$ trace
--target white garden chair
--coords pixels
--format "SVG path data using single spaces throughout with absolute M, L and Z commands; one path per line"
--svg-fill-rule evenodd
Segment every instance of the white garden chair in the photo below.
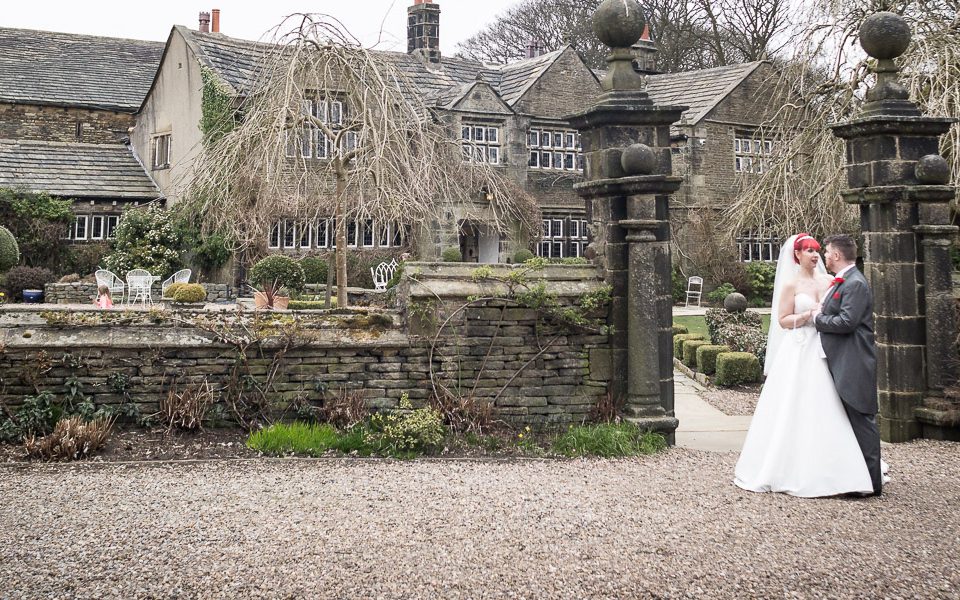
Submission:
M 393 276 L 398 266 L 398 264 L 394 258 L 389 263 L 385 262 L 382 262 L 375 267 L 370 268 L 374 284 L 376 290 L 386 290 L 388 283 Z
M 145 306 L 148 302 L 152 305 L 151 289 L 154 281 L 158 278 L 151 275 L 148 271 L 141 269 L 134 269 L 126 273 L 127 289 L 127 300 L 129 304 L 134 304 L 138 301 L 142 301 Z
M 100 269 L 95 272 L 95 277 L 98 289 L 101 286 L 105 286 L 109 289 L 111 298 L 114 302 L 118 303 L 122 302 L 124 296 L 125 284 L 119 277 L 110 271 L 105 269 Z
M 176 283 L 188 283 L 192 272 L 190 269 L 183 269 L 178 271 L 162 282 L 161 287 L 161 297 L 165 297 L 167 288 Z
M 691 276 L 688 281 L 688 284 L 686 292 L 686 302 L 685 306 L 689 306 L 692 300 L 696 300 L 696 306 L 699 307 L 701 303 L 701 299 L 703 283 L 703 278 L 698 276 Z

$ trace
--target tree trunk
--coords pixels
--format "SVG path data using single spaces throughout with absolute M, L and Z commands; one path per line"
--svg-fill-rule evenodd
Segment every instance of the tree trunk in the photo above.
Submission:
M 336 181 L 336 247 L 335 251 L 337 276 L 337 308 L 346 308 L 348 304 L 347 297 L 347 263 L 346 259 L 347 245 L 347 225 L 344 215 L 345 179 L 338 173 Z

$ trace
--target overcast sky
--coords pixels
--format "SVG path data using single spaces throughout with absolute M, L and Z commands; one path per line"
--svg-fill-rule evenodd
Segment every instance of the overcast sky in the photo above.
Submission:
M 171 27 L 175 24 L 198 28 L 198 12 L 219 8 L 221 12 L 221 32 L 232 37 L 256 40 L 290 14 L 306 12 L 327 13 L 342 21 L 348 30 L 366 45 L 376 44 L 382 24 L 383 38 L 380 49 L 406 51 L 406 10 L 414 0 L 319 0 L 307 1 L 285 0 L 215 0 L 184 1 L 180 0 L 155 0 L 151 2 L 109 0 L 84 2 L 79 0 L 59 1 L 38 0 L 18 2 L 7 0 L 0 11 L 0 26 L 163 41 L 167 39 Z M 457 42 L 465 40 L 519 0 L 434 0 L 441 8 L 441 53 L 453 55 Z

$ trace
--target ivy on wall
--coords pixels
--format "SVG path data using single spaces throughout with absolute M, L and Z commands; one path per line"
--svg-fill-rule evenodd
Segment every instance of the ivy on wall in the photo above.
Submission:
M 202 91 L 200 128 L 206 142 L 210 144 L 214 143 L 233 129 L 236 123 L 236 112 L 232 95 L 225 89 L 223 84 L 215 73 L 209 68 L 201 66 Z

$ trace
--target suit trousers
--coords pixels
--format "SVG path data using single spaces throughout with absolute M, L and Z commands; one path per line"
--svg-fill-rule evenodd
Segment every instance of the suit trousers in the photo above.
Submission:
M 843 405 L 867 465 L 875 493 L 880 494 L 882 486 L 880 435 L 877 424 L 876 415 L 863 414 L 843 402 Z

